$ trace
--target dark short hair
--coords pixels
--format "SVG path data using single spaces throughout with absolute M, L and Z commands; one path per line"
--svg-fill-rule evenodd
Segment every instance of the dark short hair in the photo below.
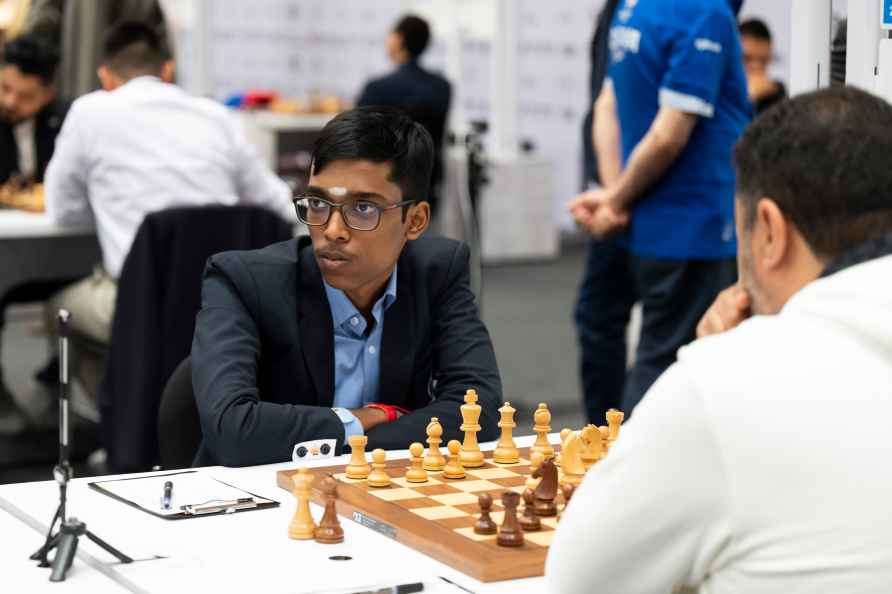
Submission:
M 38 77 L 45 86 L 53 84 L 59 61 L 59 52 L 50 41 L 39 35 L 30 34 L 17 37 L 6 45 L 3 50 L 2 59 L 2 64 L 16 66 L 20 72 L 25 75 Z
M 429 132 L 420 124 L 411 119 L 406 113 L 396 108 L 376 106 L 368 106 L 345 111 L 330 121 L 322 130 L 314 145 L 312 160 L 312 170 L 314 174 L 321 172 L 329 164 L 338 160 L 361 159 L 379 163 L 390 162 L 392 166 L 390 179 L 401 188 L 404 200 L 426 200 L 430 184 L 434 158 L 434 145 Z
M 123 21 L 116 24 L 106 33 L 103 45 L 102 60 L 103 64 L 120 76 L 131 77 L 140 74 L 153 74 L 160 73 L 164 64 L 170 57 L 169 53 L 160 35 L 148 24 L 138 21 Z
M 892 148 L 892 105 L 873 95 L 851 87 L 825 89 L 799 96 L 768 109 L 746 129 L 734 152 L 737 175 L 737 198 L 743 209 L 743 228 L 752 229 L 757 201 L 764 197 L 772 199 L 797 228 L 814 253 L 820 258 L 832 260 L 861 243 L 892 232 L 892 169 L 887 165 Z
M 759 19 L 753 18 L 742 22 L 739 26 L 739 32 L 742 37 L 749 37 L 770 42 L 772 41 L 772 36 L 769 28 L 765 22 Z
M 398 33 L 402 38 L 404 47 L 413 59 L 417 58 L 424 52 L 428 45 L 431 37 L 429 25 L 426 21 L 414 15 L 406 15 L 398 21 L 394 28 L 394 32 Z

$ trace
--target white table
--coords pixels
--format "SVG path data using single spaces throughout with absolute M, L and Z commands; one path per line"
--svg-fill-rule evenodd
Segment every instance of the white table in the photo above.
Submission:
M 342 518 L 346 541 L 337 545 L 324 545 L 309 541 L 297 541 L 287 538 L 287 529 L 295 507 L 293 497 L 276 486 L 276 470 L 296 467 L 291 463 L 237 469 L 212 467 L 203 470 L 237 487 L 282 502 L 279 508 L 183 520 L 163 520 L 115 501 L 87 487 L 88 479 L 74 479 L 69 488 L 69 512 L 86 522 L 89 529 L 126 554 L 141 560 L 160 554 L 166 559 L 140 561 L 123 566 L 89 541 L 82 541 L 78 550 L 79 564 L 68 579 L 69 586 L 94 592 L 90 585 L 100 578 L 87 571 L 104 572 L 128 591 L 164 593 L 193 590 L 240 593 L 257 591 L 291 593 L 437 580 L 442 575 L 476 594 L 544 592 L 546 588 L 542 577 L 484 584 L 376 532 Z M 42 530 L 56 508 L 58 488 L 52 481 L 0 486 L 0 510 L 7 508 L 36 531 L 31 539 L 0 538 L 0 559 L 24 560 L 42 540 L 36 529 Z M 49 577 L 45 571 L 33 568 L 31 573 L 22 570 L 15 573 L 23 591 L 37 591 Z M 348 463 L 349 455 L 308 464 L 318 466 Z M 460 594 L 461 590 L 445 586 L 427 591 Z M 517 439 L 519 446 L 531 445 L 532 436 Z M 312 510 L 317 521 L 321 518 L 322 508 L 313 504 Z M 348 561 L 329 560 L 335 554 L 353 557 Z M 389 457 L 407 457 L 407 452 L 391 452 Z M 481 449 L 492 450 L 495 443 L 483 444 Z
M 89 275 L 94 265 L 101 261 L 101 254 L 95 233 L 91 227 L 61 227 L 53 224 L 46 215 L 14 210 L 0 210 L 0 296 L 16 286 L 29 282 L 61 280 Z

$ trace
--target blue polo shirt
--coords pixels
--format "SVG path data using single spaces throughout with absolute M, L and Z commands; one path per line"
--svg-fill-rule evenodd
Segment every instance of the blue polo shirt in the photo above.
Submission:
M 735 0 L 624 0 L 617 11 L 610 32 L 610 63 L 608 75 L 616 96 L 624 164 L 650 128 L 660 107 L 668 106 L 700 117 L 685 149 L 663 177 L 634 203 L 626 240 L 629 251 L 644 257 L 675 259 L 715 259 L 735 256 L 736 250 L 733 209 L 734 179 L 731 150 L 752 116 L 743 67 L 734 9 Z

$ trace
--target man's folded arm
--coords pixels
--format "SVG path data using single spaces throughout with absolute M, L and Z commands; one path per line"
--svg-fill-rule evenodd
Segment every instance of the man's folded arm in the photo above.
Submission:
M 469 248 L 463 243 L 457 245 L 442 287 L 432 294 L 431 321 L 432 372 L 436 380 L 435 399 L 428 405 L 393 422 L 380 425 L 369 431 L 369 447 L 377 447 L 406 449 L 413 441 L 424 442 L 426 426 L 435 415 L 443 427 L 444 444 L 450 439 L 461 439 L 463 434 L 459 430 L 462 420 L 459 407 L 464 403 L 465 392 L 471 388 L 476 390 L 481 409 L 479 441 L 488 441 L 498 438 L 498 410 L 502 400 L 502 390 L 497 363 L 488 331 L 480 319 L 475 297 L 470 289 Z
M 219 463 L 228 466 L 239 466 L 289 461 L 294 444 L 304 441 L 331 438 L 344 442 L 344 425 L 335 412 L 323 407 L 265 402 L 261 400 L 257 379 L 257 367 L 260 356 L 260 339 L 250 303 L 256 304 L 256 295 L 240 291 L 238 287 L 254 287 L 247 270 L 239 259 L 228 253 L 211 257 L 205 272 L 202 300 L 203 306 L 197 317 L 192 350 L 193 382 L 205 446 Z M 237 285 L 232 282 L 230 273 L 248 281 Z

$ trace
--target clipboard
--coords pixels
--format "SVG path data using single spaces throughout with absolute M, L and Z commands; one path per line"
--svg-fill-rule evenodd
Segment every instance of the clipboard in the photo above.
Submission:
M 188 470 L 155 475 L 89 482 L 89 487 L 102 494 L 149 514 L 165 520 L 175 520 L 234 513 L 278 507 L 280 502 L 248 492 L 218 479 L 203 471 L 195 470 Z M 163 483 L 169 480 L 174 485 L 170 510 L 162 509 L 160 500 L 163 490 Z

